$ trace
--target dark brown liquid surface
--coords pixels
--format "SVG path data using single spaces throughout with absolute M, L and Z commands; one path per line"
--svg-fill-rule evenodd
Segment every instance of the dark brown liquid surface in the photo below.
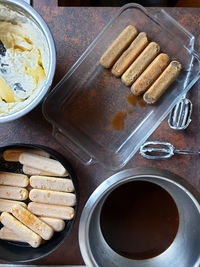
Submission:
M 176 204 L 168 192 L 161 187 L 153 183 L 144 181 L 137 181 L 124 184 L 115 189 L 107 198 L 102 208 L 100 219 L 100 223 L 103 236 L 110 247 L 119 254 L 128 258 L 141 260 L 154 257 L 165 251 L 173 241 L 177 232 L 179 224 L 179 216 Z

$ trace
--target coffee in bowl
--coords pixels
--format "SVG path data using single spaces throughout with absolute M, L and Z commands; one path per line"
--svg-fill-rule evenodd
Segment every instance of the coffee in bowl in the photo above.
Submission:
M 110 194 L 105 201 L 102 208 L 100 216 L 100 224 L 102 233 L 108 245 L 117 253 L 127 258 L 140 260 L 154 257 L 160 254 L 170 246 L 174 239 L 178 230 L 179 222 L 179 216 L 177 207 L 171 195 L 164 189 L 160 186 L 154 183 L 145 181 L 133 181 L 121 185 L 115 189 Z
M 183 178 L 169 171 L 155 168 L 145 167 L 124 170 L 113 175 L 104 181 L 92 194 L 88 200 L 84 208 L 80 219 L 79 230 L 79 244 L 84 261 L 87 266 L 102 267 L 167 267 L 180 267 L 200 266 L 200 230 L 199 226 L 200 222 L 200 194 Z

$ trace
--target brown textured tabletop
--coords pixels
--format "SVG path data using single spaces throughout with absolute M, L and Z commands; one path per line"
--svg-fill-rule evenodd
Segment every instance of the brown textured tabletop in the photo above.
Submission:
M 115 172 L 105 170 L 97 164 L 90 166 L 84 166 L 78 161 L 68 152 L 63 150 L 62 148 L 52 136 L 51 126 L 44 118 L 42 114 L 41 104 L 36 108 L 24 117 L 16 121 L 0 125 L 0 145 L 3 146 L 12 143 L 25 143 L 46 145 L 62 153 L 71 163 L 76 173 L 80 192 L 80 200 L 78 214 L 75 224 L 69 236 L 57 250 L 48 256 L 33 263 L 35 264 L 46 265 L 59 265 L 63 264 L 68 265 L 80 265 L 84 264 L 80 253 L 78 242 L 78 228 L 81 212 L 89 196 L 98 185 Z M 57 66 L 54 81 L 54 85 L 59 81 L 113 16 L 119 8 L 79 8 L 57 7 L 57 0 L 35 0 L 33 3 L 34 8 L 40 13 L 50 28 L 54 38 L 57 52 Z M 167 141 L 173 144 L 179 149 L 184 148 L 196 149 L 200 148 L 199 127 L 200 96 L 198 92 L 199 81 L 197 82 L 190 91 L 189 96 L 193 103 L 193 107 L 192 122 L 187 130 L 178 132 L 170 129 L 167 123 L 167 120 L 163 121 L 159 127 L 149 139 L 154 140 Z M 175 156 L 168 160 L 162 161 L 152 161 L 144 159 L 137 153 L 134 157 L 124 168 L 130 168 L 140 166 L 152 166 L 170 170 L 186 179 L 200 191 L 199 179 L 200 177 L 199 158 L 196 156 Z M 189 31 L 196 36 L 196 50 L 199 51 L 200 39 L 200 9 L 180 8 L 166 8 L 166 11 L 172 16 Z M 153 9 L 159 10 L 158 7 Z

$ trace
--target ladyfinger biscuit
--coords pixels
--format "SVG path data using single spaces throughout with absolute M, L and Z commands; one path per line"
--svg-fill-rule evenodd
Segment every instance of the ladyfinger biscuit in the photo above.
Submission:
M 19 161 L 19 157 L 21 153 L 26 152 L 33 153 L 44 157 L 48 157 L 48 158 L 50 157 L 49 153 L 48 153 L 45 151 L 37 149 L 20 148 L 15 148 L 17 149 L 8 149 L 3 152 L 3 156 L 4 160 L 8 161 L 15 162 Z
M 73 219 L 74 215 L 74 208 L 66 206 L 58 205 L 47 204 L 43 203 L 31 202 L 28 205 L 28 209 L 34 214 L 38 216 L 47 217 L 59 218 L 65 220 L 69 220 Z
M 153 84 L 147 91 L 144 95 L 143 97 L 144 101 L 148 103 L 148 104 L 152 104 L 156 102 L 159 98 L 166 90 L 171 84 L 177 76 L 179 73 L 181 69 L 181 65 L 180 63 L 176 61 L 172 61 L 168 66 Z
M 21 206 L 27 207 L 27 205 L 23 202 L 11 200 L 4 199 L 0 199 L 0 212 L 5 212 L 3 211 L 7 212 L 11 212 L 11 209 L 13 205 L 18 204 L 23 205 Z
M 52 237 L 54 232 L 52 227 L 51 227 L 47 224 L 41 220 L 36 216 L 33 214 L 28 210 L 22 206 L 18 204 L 15 204 L 12 208 L 11 213 L 21 222 L 26 226 L 43 238 L 44 240 L 48 240 Z
M 3 226 L 0 230 L 0 239 L 4 240 L 13 241 L 21 242 L 25 242 L 24 239 L 23 241 L 21 236 L 19 236 L 13 232 L 13 231 L 8 228 L 4 226 L 4 228 Z
M 50 176 L 55 176 L 55 173 L 54 175 L 54 173 L 43 171 L 39 169 L 33 168 L 29 166 L 25 165 L 23 165 L 22 169 L 25 174 L 32 175 Z M 66 171 L 63 175 L 58 175 L 57 173 L 56 176 L 62 177 L 64 177 L 68 176 L 68 172 Z
M 105 68 L 110 68 L 120 56 L 127 48 L 133 40 L 137 35 L 137 30 L 134 26 L 130 25 L 124 29 L 103 54 L 100 60 L 100 64 Z
M 73 180 L 68 179 L 51 177 L 45 176 L 31 176 L 30 179 L 30 184 L 33 188 L 40 189 L 47 189 L 51 190 L 68 192 L 72 192 L 74 191 L 74 187 L 72 181 Z
M 159 55 L 153 60 L 153 61 L 147 68 L 132 85 L 131 90 L 134 95 L 140 95 L 144 93 L 153 83 L 159 76 L 162 73 L 169 63 L 169 56 L 163 53 Z
M 158 54 L 160 50 L 160 46 L 156 43 L 155 42 L 151 42 L 144 50 L 136 59 L 126 71 L 122 76 L 122 81 L 125 85 L 129 86 L 133 84 L 133 83 L 147 67 L 153 60 Z
M 112 73 L 116 76 L 118 77 L 122 75 L 133 62 L 137 57 L 144 49 L 148 44 L 148 41 L 147 36 L 145 32 L 142 32 L 138 34 L 138 35 L 135 39 L 131 44 L 127 50 L 123 53 L 117 61 L 112 68 Z
M 53 204 L 58 205 L 75 206 L 76 202 L 76 198 L 75 194 L 71 193 L 54 191 L 48 190 L 36 189 L 32 189 L 29 194 L 29 196 L 30 200 L 41 203 Z
M 62 231 L 65 227 L 65 223 L 62 219 L 47 217 L 40 217 L 40 219 L 49 225 L 54 229 L 54 231 L 58 232 Z
M 10 199 L 17 200 L 26 200 L 28 197 L 28 191 L 24 188 L 9 186 L 0 185 L 0 198 Z
M 1 215 L 0 220 L 3 225 L 8 228 L 21 238 L 23 240 L 32 246 L 32 247 L 37 248 L 41 243 L 42 239 L 39 235 L 35 233 L 30 229 L 23 224 L 10 214 L 6 212 L 3 212 Z
M 29 179 L 26 175 L 22 174 L 8 172 L 0 171 L 0 185 L 8 185 L 20 187 L 26 187 L 29 183 Z
M 58 161 L 53 159 L 40 156 L 32 153 L 24 152 L 20 154 L 19 161 L 22 164 L 45 171 L 49 172 L 54 173 L 54 175 L 63 175 L 67 172 L 66 171 L 62 164 Z

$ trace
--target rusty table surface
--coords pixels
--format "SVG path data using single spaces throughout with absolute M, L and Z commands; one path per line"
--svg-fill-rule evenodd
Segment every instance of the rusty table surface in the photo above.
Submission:
M 87 200 L 96 187 L 107 178 L 115 172 L 107 171 L 97 164 L 89 166 L 84 166 L 67 151 L 62 150 L 62 148 L 52 136 L 52 130 L 50 125 L 44 118 L 42 114 L 41 104 L 27 115 L 18 120 L 0 125 L 0 145 L 3 146 L 12 143 L 25 143 L 46 145 L 56 150 L 61 152 L 72 165 L 76 173 L 77 177 L 80 194 L 80 200 L 77 219 L 71 233 L 61 246 L 55 251 L 44 258 L 33 263 L 41 265 L 83 265 L 84 263 L 81 256 L 78 243 L 78 228 L 81 212 Z M 57 66 L 54 81 L 54 85 L 58 82 L 74 63 L 118 10 L 118 8 L 88 7 L 89 8 L 57 7 L 57 0 L 35 0 L 33 3 L 34 8 L 40 13 L 48 25 L 54 37 L 57 53 Z M 199 82 L 197 82 L 191 90 L 188 96 L 193 101 L 193 107 L 192 122 L 186 131 L 175 131 L 169 128 L 166 118 L 149 139 L 153 140 L 168 141 L 175 145 L 179 149 L 183 148 L 200 149 L 199 129 L 200 93 L 198 93 Z M 152 166 L 170 170 L 186 179 L 195 187 L 200 191 L 199 177 L 200 179 L 199 157 L 186 155 L 182 156 L 177 155 L 168 160 L 160 161 L 147 160 L 143 158 L 137 153 L 134 157 L 124 168 L 131 168 L 141 166 Z M 196 36 L 196 50 L 199 51 L 200 41 L 200 9 L 180 8 L 166 8 L 164 9 L 189 31 Z M 151 9 L 160 9 L 161 8 L 148 8 Z

